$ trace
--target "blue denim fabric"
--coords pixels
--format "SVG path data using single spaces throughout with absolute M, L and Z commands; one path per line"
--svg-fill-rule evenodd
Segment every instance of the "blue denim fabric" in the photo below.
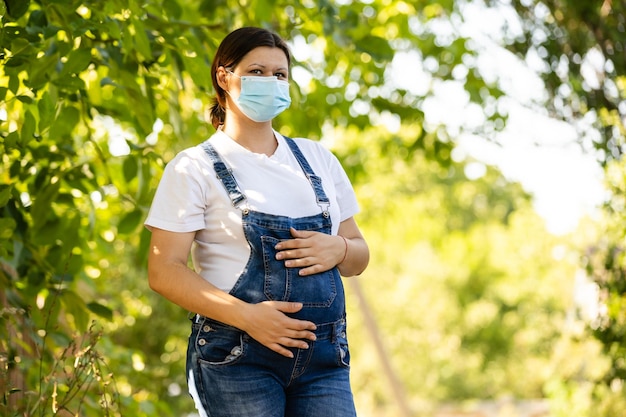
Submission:
M 187 371 L 191 392 L 202 417 L 351 417 L 356 415 L 349 379 L 350 357 L 346 335 L 345 300 L 343 285 L 337 268 L 310 276 L 300 277 L 297 268 L 286 268 L 283 261 L 276 261 L 274 247 L 279 241 L 291 238 L 290 228 L 331 234 L 331 221 L 327 211 L 329 202 L 320 183 L 294 142 L 287 138 L 290 147 L 310 181 L 322 210 L 318 215 L 296 218 L 278 216 L 242 209 L 243 229 L 252 251 L 247 265 L 231 291 L 233 295 L 252 304 L 268 300 L 301 302 L 304 306 L 302 310 L 290 316 L 315 322 L 317 341 L 308 341 L 309 349 L 291 349 L 295 358 L 287 358 L 265 347 L 240 330 L 198 315 L 193 321 L 187 356 Z M 231 174 L 219 175 L 235 206 L 246 199 Z M 209 143 L 205 141 L 204 148 L 220 172 L 227 170 L 218 154 Z

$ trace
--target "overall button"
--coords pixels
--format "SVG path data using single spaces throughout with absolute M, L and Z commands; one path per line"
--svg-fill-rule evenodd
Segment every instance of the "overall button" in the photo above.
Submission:
M 200 339 L 198 342 L 199 345 L 202 346 L 206 345 L 206 343 L 207 343 L 205 339 Z
M 229 355 L 227 356 L 226 361 L 231 361 L 233 360 L 242 354 L 242 350 L 240 346 L 235 346 L 231 351 Z
M 202 329 L 205 332 L 209 332 L 213 329 L 208 325 L 204 325 Z

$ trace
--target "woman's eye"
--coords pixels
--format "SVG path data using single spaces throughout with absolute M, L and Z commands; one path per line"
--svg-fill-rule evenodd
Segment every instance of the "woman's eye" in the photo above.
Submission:
M 282 79 L 286 79 L 286 74 L 281 72 L 279 72 L 274 74 L 277 78 Z
M 262 70 L 258 69 L 254 69 L 250 71 L 251 73 L 259 75 L 262 75 Z

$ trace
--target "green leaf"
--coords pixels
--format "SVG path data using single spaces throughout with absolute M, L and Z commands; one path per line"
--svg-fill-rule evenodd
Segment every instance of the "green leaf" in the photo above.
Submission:
M 7 150 L 11 149 L 16 147 L 20 137 L 19 133 L 16 131 L 14 131 L 10 133 L 4 138 L 4 144 Z
M 165 15 L 172 19 L 180 19 L 182 12 L 182 7 L 177 1 L 173 0 L 164 0 L 162 5 Z
M 105 29 L 108 34 L 114 39 L 120 39 L 122 36 L 122 32 L 120 27 L 120 23 L 118 20 L 108 17 L 104 21 L 103 25 L 103 29 Z
M 45 291 L 40 292 L 39 296 L 45 299 L 44 306 L 38 313 L 41 317 L 34 316 L 35 319 L 44 320 L 49 323 L 51 327 L 56 327 L 55 324 L 60 321 L 60 317 L 61 303 L 58 298 L 59 298 L 63 290 L 59 288 L 50 288 L 46 295 Z M 43 275 L 42 278 L 42 282 L 38 282 L 37 284 L 41 284 L 45 283 Z M 45 331 L 51 331 L 51 328 L 46 328 Z M 35 280 L 28 283 L 32 285 Z M 34 313 L 39 309 L 33 309 Z M 41 275 L 43 274 L 36 274 Z
M 18 75 L 16 74 L 10 74 L 8 84 L 8 88 L 13 94 L 17 94 L 18 91 L 20 86 L 20 80 Z
M 112 320 L 113 318 L 113 311 L 109 308 L 103 305 L 96 302 L 89 302 L 91 303 L 87 303 L 87 307 L 90 311 L 99 316 L 108 320 Z
M 394 53 L 393 49 L 387 40 L 376 36 L 368 35 L 360 39 L 355 40 L 355 45 L 357 50 L 368 53 L 370 55 L 377 61 L 389 61 L 393 59 Z
M 50 129 L 54 132 L 55 137 L 60 138 L 70 134 L 74 129 L 78 123 L 80 119 L 80 113 L 78 109 L 72 106 L 64 106 L 58 116 L 53 122 Z
M 13 57 L 6 65 L 9 66 L 19 66 L 27 62 L 29 58 L 35 55 L 36 50 L 31 44 L 28 38 L 26 31 L 16 30 L 15 35 L 11 41 L 10 47 Z M 14 59 L 16 63 L 11 63 Z
M 78 91 L 76 90 L 81 90 L 85 89 L 85 84 L 83 80 L 79 77 L 75 76 L 66 76 L 57 79 L 53 81 L 53 84 L 66 91 L 72 93 Z
M 51 245 L 55 243 L 57 239 L 64 231 L 63 224 L 60 217 L 55 216 L 53 217 L 51 219 L 45 222 L 45 227 L 42 227 L 40 231 L 37 234 L 38 238 L 38 242 L 42 245 Z
M 28 74 L 28 80 L 24 82 L 31 88 L 35 90 L 39 90 L 45 86 L 56 72 L 55 66 L 59 59 L 59 55 L 55 53 L 56 54 L 47 54 L 37 60 L 37 64 L 32 66 Z
M 208 75 L 206 69 L 208 65 L 202 56 L 188 57 L 183 54 L 181 58 L 184 64 L 184 68 L 191 77 L 198 87 L 205 91 L 209 91 L 211 87 L 211 79 Z
M 54 282 L 72 282 L 77 278 L 76 273 L 77 272 L 76 268 L 77 264 L 75 258 L 77 258 L 78 266 L 82 267 L 82 258 L 77 254 L 72 254 L 72 245 L 68 244 L 64 241 L 56 243 L 46 254 L 46 262 L 53 267 L 56 273 L 52 278 Z M 66 228 L 65 232 L 70 233 Z
M 78 74 L 87 68 L 90 64 L 92 59 L 91 50 L 88 48 L 82 48 L 71 51 L 67 58 L 67 61 L 64 65 L 62 70 L 59 75 L 60 78 L 66 77 L 69 75 L 73 75 Z
M 133 19 L 133 24 L 135 31 L 133 38 L 135 42 L 135 46 L 137 50 L 143 57 L 144 61 L 152 61 L 152 55 L 150 43 L 149 39 L 148 39 L 144 25 L 142 21 L 138 19 Z
M 38 107 L 40 120 L 38 128 L 40 133 L 46 130 L 51 124 L 53 120 L 54 116 L 55 107 L 49 94 L 46 90 L 37 103 Z
M 128 184 L 129 183 L 138 176 L 138 165 L 137 158 L 132 154 L 124 159 L 123 166 L 123 170 L 124 178 Z
M 131 212 L 127 213 L 118 224 L 118 233 L 123 234 L 128 234 L 132 233 L 136 230 L 143 218 L 143 213 L 140 209 L 136 209 Z
M 140 168 L 139 177 L 139 182 L 137 196 L 137 201 L 141 204 L 143 204 L 149 200 L 151 195 L 151 182 L 152 174 L 150 166 L 147 162 L 141 164 Z
M 29 14 L 28 24 L 27 26 L 30 33 L 34 31 L 41 33 L 42 29 L 49 25 L 48 24 L 47 17 L 43 10 L 34 10 Z
M 10 218 L 0 218 L 0 239 L 8 239 L 12 237 L 16 226 L 16 223 L 14 219 Z
M 37 230 L 46 223 L 49 215 L 52 211 L 51 208 L 53 202 L 58 194 L 60 186 L 60 181 L 57 180 L 55 183 L 47 184 L 36 196 L 32 205 L 31 212 L 33 220 L 33 229 Z
M 4 184 L 0 184 L 0 207 L 4 207 L 8 202 L 11 196 L 12 188 L 14 188 L 10 185 Z
M 7 14 L 13 19 L 17 20 L 27 12 L 30 4 L 30 0 L 4 0 L 6 6 Z
M 19 95 L 15 97 L 18 98 L 16 99 L 25 104 L 29 104 L 33 103 L 33 99 L 31 96 L 25 95 Z
M 76 293 L 70 290 L 64 290 L 60 298 L 66 310 L 74 319 L 76 330 L 81 331 L 86 331 L 89 323 L 89 310 L 84 300 Z
M 26 146 L 30 141 L 34 139 L 34 135 L 36 128 L 36 122 L 35 118 L 31 112 L 27 110 L 24 116 L 24 120 L 20 134 L 21 138 L 20 137 L 20 142 L 22 146 Z

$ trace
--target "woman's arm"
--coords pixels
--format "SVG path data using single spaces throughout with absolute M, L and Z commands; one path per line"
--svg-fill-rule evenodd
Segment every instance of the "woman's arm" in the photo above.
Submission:
M 236 298 L 212 285 L 187 266 L 188 259 L 195 232 L 181 233 L 171 232 L 153 227 L 148 260 L 148 275 L 150 288 L 183 308 L 240 329 L 265 346 L 287 357 L 292 357 L 292 353 L 286 347 L 308 348 L 308 344 L 302 339 L 315 340 L 314 330 L 316 326 L 311 322 L 291 318 L 284 314 L 299 311 L 303 306 L 298 303 L 270 301 L 256 304 L 250 304 Z
M 293 239 L 280 242 L 276 246 L 278 252 L 275 258 L 285 260 L 285 267 L 301 267 L 300 275 L 309 275 L 326 271 L 337 266 L 341 274 L 346 277 L 357 275 L 363 272 L 369 263 L 369 248 L 358 227 L 354 218 L 350 217 L 342 222 L 339 227 L 337 236 L 330 235 L 318 232 L 292 230 Z
M 344 244 L 345 250 L 341 262 L 337 265 L 341 274 L 346 277 L 358 275 L 364 271 L 369 262 L 369 248 L 353 217 L 351 217 L 340 223 L 338 233 L 339 237 L 345 238 Z

